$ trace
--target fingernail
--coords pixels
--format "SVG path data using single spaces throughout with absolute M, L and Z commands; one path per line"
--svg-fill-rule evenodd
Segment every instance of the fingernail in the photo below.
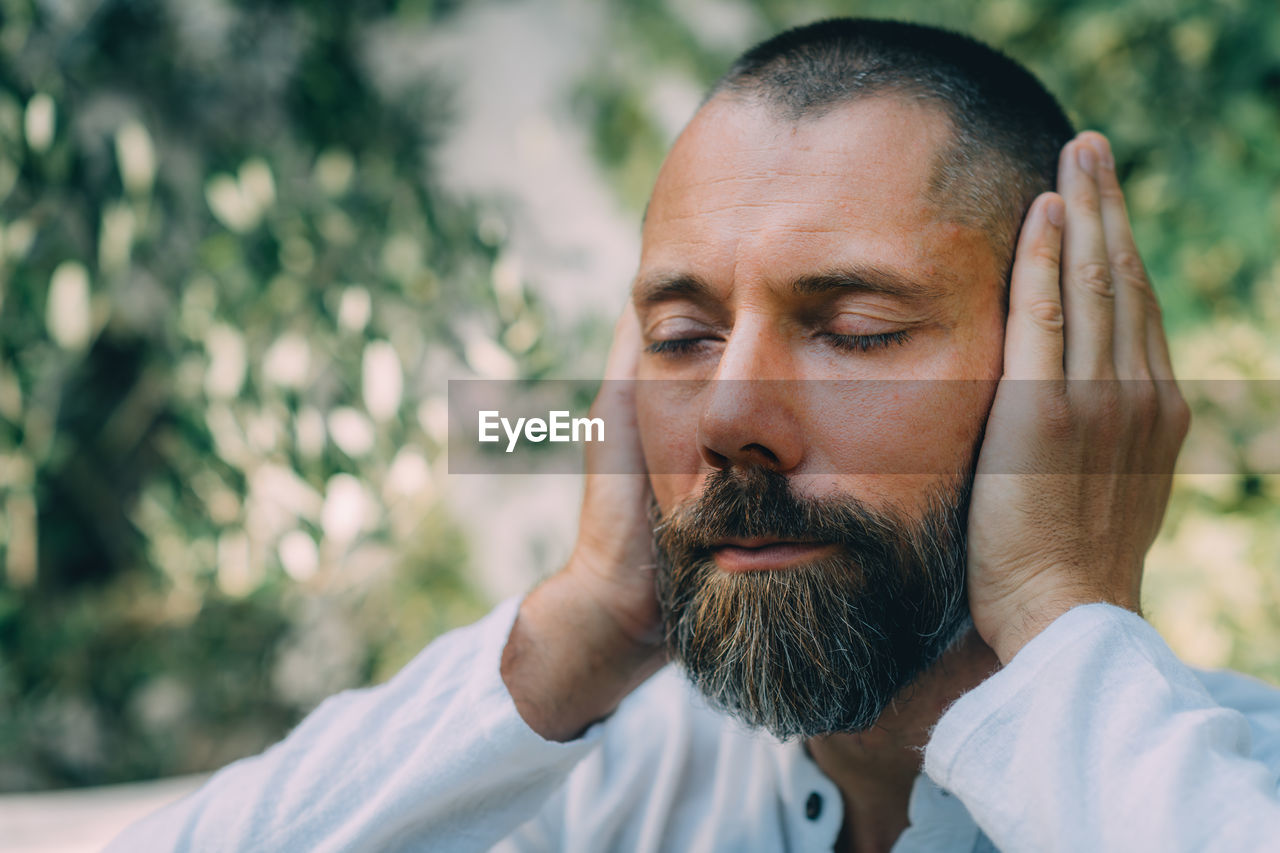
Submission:
M 1046 202 L 1045 211 L 1047 217 L 1051 224 L 1060 228 L 1064 225 L 1064 206 L 1061 198 L 1051 198 Z
M 1078 144 L 1077 151 L 1077 160 L 1079 165 L 1088 175 L 1095 175 L 1095 155 L 1091 146 L 1086 143 Z

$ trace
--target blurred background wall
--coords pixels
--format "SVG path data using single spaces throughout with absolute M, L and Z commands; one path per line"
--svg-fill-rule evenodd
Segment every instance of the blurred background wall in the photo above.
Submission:
M 1272 0 L 805 0 L 355 0 L 0 0 L 0 793 L 110 784 L 204 771 L 265 748 L 330 692 L 385 679 L 439 632 L 471 620 L 557 566 L 571 545 L 580 486 L 572 477 L 448 477 L 443 449 L 448 378 L 596 377 L 637 256 L 639 215 L 662 155 L 710 83 L 744 47 L 784 27 L 835 14 L 892 16 L 958 28 L 1000 47 L 1038 72 L 1078 122 L 1112 137 L 1141 248 L 1166 310 L 1179 376 L 1223 381 L 1280 377 L 1280 14 Z M 1280 682 L 1280 460 L 1254 450 L 1232 423 L 1229 470 L 1179 476 L 1163 534 L 1148 562 L 1147 614 L 1186 659 L 1204 666 L 1229 666 Z M 1275 439 L 1274 421 L 1244 426 Z M 1197 418 L 1226 417 L 1207 403 Z

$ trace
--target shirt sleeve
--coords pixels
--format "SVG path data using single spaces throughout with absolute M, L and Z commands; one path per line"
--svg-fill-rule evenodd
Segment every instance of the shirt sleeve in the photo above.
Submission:
M 925 752 L 925 771 L 937 784 L 957 795 L 998 848 L 1007 851 L 1238 851 L 1272 849 L 1280 835 L 1280 808 L 1276 768 L 1254 758 L 1249 723 L 1240 712 L 1217 705 L 1193 672 L 1177 659 L 1155 630 L 1136 614 L 1107 604 L 1075 607 L 1025 646 L 1006 667 L 957 701 L 939 720 Z M 1280 692 L 1270 691 L 1271 714 L 1280 714 Z
M 440 636 L 384 685 L 341 693 L 324 701 L 288 737 L 260 755 L 235 762 L 215 774 L 200 790 L 131 826 L 107 847 L 107 853 L 145 853 L 149 851 L 467 851 L 486 850 L 533 816 L 598 742 L 602 724 L 596 724 L 575 741 L 560 744 L 542 739 L 521 718 L 499 673 L 500 657 L 520 602 L 511 598 L 478 623 Z

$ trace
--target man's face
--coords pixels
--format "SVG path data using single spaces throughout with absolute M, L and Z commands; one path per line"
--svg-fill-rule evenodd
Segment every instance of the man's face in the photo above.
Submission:
M 642 381 L 637 398 L 640 433 L 659 514 L 659 585 L 674 655 L 719 703 L 780 734 L 805 733 L 819 719 L 858 727 L 880 701 L 832 692 L 860 671 L 881 669 L 876 690 L 899 688 L 937 653 L 936 643 L 898 648 L 912 632 L 951 628 L 963 612 L 963 510 L 975 450 L 1001 368 L 1004 320 L 1001 269 L 985 233 L 953 223 L 926 197 L 932 166 L 950 131 L 944 114 L 932 108 L 883 97 L 846 104 L 819 118 L 790 123 L 763 106 L 717 99 L 699 112 L 664 163 L 648 209 L 634 299 L 647 347 L 638 372 Z M 811 705 L 836 702 L 866 706 L 857 719 L 819 708 L 789 722 L 753 704 L 771 680 Z M 813 620 L 855 622 L 850 633 L 808 656 Z M 936 598 L 927 608 L 911 596 Z M 845 655 L 844 644 L 864 643 Z

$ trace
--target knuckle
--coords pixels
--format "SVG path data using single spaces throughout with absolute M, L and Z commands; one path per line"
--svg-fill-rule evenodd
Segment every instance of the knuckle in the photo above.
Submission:
M 1096 296 L 1108 299 L 1114 297 L 1114 289 L 1110 266 L 1104 263 L 1096 262 L 1087 262 L 1076 269 L 1075 281 L 1083 288 Z
M 1051 332 L 1060 332 L 1064 326 L 1064 316 L 1061 301 L 1050 298 L 1041 298 L 1030 303 L 1027 308 L 1027 313 L 1036 325 L 1043 330 Z
M 1163 323 L 1163 310 L 1153 289 L 1148 285 L 1141 290 L 1143 298 L 1144 309 L 1148 315 L 1158 323 Z
M 1146 288 L 1148 283 L 1145 266 L 1140 256 L 1133 250 L 1122 250 L 1113 255 L 1111 263 L 1116 275 L 1134 285 Z
M 1110 202 L 1124 203 L 1124 194 L 1118 182 L 1114 180 L 1104 180 L 1099 182 L 1099 194 L 1105 201 Z
M 1103 379 L 1096 380 L 1086 380 L 1083 387 L 1086 392 L 1086 403 L 1090 419 L 1099 423 L 1109 423 L 1117 420 L 1123 409 L 1121 392 L 1116 381 Z
M 1061 263 L 1061 250 L 1059 245 L 1054 243 L 1042 243 L 1035 246 L 1031 252 L 1031 257 L 1034 263 L 1044 269 L 1056 271 Z
M 1050 436 L 1056 438 L 1062 438 L 1074 432 L 1076 415 L 1075 410 L 1066 394 L 1055 391 L 1044 396 L 1041 400 L 1039 406 L 1043 427 Z
M 1143 361 L 1130 368 L 1127 373 L 1132 386 L 1134 399 L 1143 401 L 1149 398 L 1158 401 L 1158 389 L 1154 386 L 1151 372 L 1148 365 Z M 1140 354 L 1134 357 L 1142 357 Z
M 1086 190 L 1079 193 L 1074 202 L 1081 212 L 1089 216 L 1096 216 L 1100 215 L 1101 209 L 1101 198 L 1098 192 L 1093 190 Z
M 1146 421 L 1153 420 L 1160 410 L 1158 391 L 1151 381 L 1148 370 L 1143 366 L 1133 371 L 1133 381 L 1126 381 L 1126 389 L 1131 408 L 1138 421 Z
M 1185 437 L 1189 430 L 1192 418 L 1192 410 L 1180 392 L 1176 391 L 1168 405 L 1167 416 L 1177 433 L 1179 440 Z

